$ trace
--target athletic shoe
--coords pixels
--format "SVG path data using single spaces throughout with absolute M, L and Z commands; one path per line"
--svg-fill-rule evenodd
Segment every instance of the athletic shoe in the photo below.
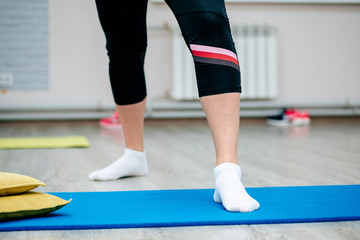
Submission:
M 295 109 L 283 109 L 281 113 L 278 115 L 273 116 L 269 116 L 267 119 L 267 123 L 270 125 L 277 126 L 302 126 L 309 125 L 310 123 L 310 119 L 309 114 L 305 111 L 299 111 Z
M 114 111 L 111 117 L 101 119 L 99 122 L 99 124 L 102 128 L 109 129 L 120 129 L 122 128 L 118 115 L 119 114 L 115 111 Z

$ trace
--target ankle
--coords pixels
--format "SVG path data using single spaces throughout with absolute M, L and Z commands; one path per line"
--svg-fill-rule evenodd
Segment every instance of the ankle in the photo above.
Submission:
M 239 165 L 237 159 L 235 158 L 223 159 L 217 158 L 215 167 L 219 166 L 220 165 L 225 163 L 229 163 L 237 165 Z
M 235 172 L 237 175 L 238 173 L 241 179 L 241 169 L 239 165 L 238 164 L 230 163 L 224 163 L 217 165 L 214 169 L 214 176 L 216 180 L 218 176 L 224 172 L 229 172 L 227 171 Z
M 126 149 L 127 149 L 138 152 L 144 152 L 144 147 L 141 143 L 141 145 L 127 144 L 125 148 Z
M 146 153 L 144 149 L 141 151 L 129 148 L 126 147 L 124 150 L 124 154 L 128 154 L 129 156 L 129 154 L 135 156 L 144 156 Z

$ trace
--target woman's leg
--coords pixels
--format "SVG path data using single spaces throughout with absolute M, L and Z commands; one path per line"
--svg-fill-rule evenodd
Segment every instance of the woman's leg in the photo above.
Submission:
M 227 93 L 215 95 L 205 96 L 200 99 L 208 121 L 211 130 L 216 151 L 216 166 L 214 170 L 216 188 L 214 195 L 214 201 L 222 203 L 228 211 L 234 211 L 247 212 L 255 210 L 260 206 L 258 202 L 248 195 L 241 181 L 241 171 L 238 165 L 237 154 L 237 149 L 239 126 L 240 93 Z
M 255 210 L 259 208 L 259 203 L 248 195 L 241 181 L 241 171 L 238 165 L 237 154 L 237 149 L 239 126 L 240 94 L 241 90 L 239 66 L 227 16 L 225 7 L 224 0 L 165 0 L 172 10 L 177 19 L 185 40 L 193 56 L 195 65 L 200 100 L 207 117 L 212 134 L 216 152 L 216 166 L 214 170 L 215 182 L 215 187 L 214 200 L 222 204 L 228 211 L 247 212 Z
M 139 176 L 146 175 L 148 170 L 146 156 L 144 151 L 143 136 L 143 127 L 146 98 L 144 100 L 138 103 L 126 105 L 115 105 L 119 114 L 120 121 L 122 124 L 125 140 L 126 147 L 123 156 L 108 166 L 104 168 L 94 171 L 89 174 L 89 180 L 115 180 L 123 177 L 134 176 Z
M 114 180 L 123 177 L 145 175 L 147 172 L 147 162 L 144 150 L 143 137 L 143 125 L 146 100 L 146 89 L 144 71 L 144 59 L 147 42 L 146 31 L 146 20 L 147 0 L 126 1 L 122 3 L 122 7 L 118 8 L 119 4 L 117 0 L 97 0 L 96 3 L 100 22 L 106 37 L 106 46 L 109 58 L 109 70 L 111 85 L 116 106 L 122 126 L 124 134 L 126 147 L 123 156 L 105 168 L 95 171 L 89 174 L 89 179 L 94 180 Z M 131 25 L 129 23 L 128 12 L 132 13 Z
M 239 126 L 240 95 L 239 93 L 229 93 L 225 94 L 221 94 L 215 95 L 205 96 L 200 99 L 208 121 L 212 134 L 216 152 L 216 166 L 217 166 L 223 163 L 229 163 L 238 164 L 237 155 L 237 149 Z
M 146 97 L 144 100 L 138 103 L 127 105 L 115 105 L 118 112 L 120 121 L 122 123 L 125 140 L 126 148 L 142 152 L 144 152 L 143 134 L 144 124 L 144 116 L 146 104 Z

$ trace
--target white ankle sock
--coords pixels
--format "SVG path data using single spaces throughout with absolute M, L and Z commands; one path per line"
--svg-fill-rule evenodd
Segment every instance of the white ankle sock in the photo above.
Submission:
M 224 163 L 217 166 L 214 170 L 215 182 L 215 186 L 214 201 L 223 204 L 224 208 L 228 211 L 235 212 L 248 212 L 253 211 L 259 208 L 260 204 L 247 193 L 241 181 L 241 170 L 239 166 L 235 164 L 231 163 Z
M 101 181 L 109 180 L 113 180 L 124 177 L 135 176 L 139 176 L 146 175 L 148 170 L 147 167 L 147 163 L 146 156 L 145 152 L 141 152 L 125 148 L 123 156 L 108 166 L 102 169 L 95 171 L 91 172 L 88 176 L 90 180 L 103 180 Z

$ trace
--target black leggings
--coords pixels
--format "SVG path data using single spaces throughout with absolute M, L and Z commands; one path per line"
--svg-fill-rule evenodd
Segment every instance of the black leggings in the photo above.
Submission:
M 177 19 L 187 45 L 193 56 L 196 72 L 198 91 L 200 97 L 217 94 L 235 92 L 241 92 L 241 86 L 239 66 L 226 12 L 224 0 L 165 0 Z M 126 105 L 140 102 L 147 96 L 144 72 L 144 60 L 147 43 L 146 14 L 148 0 L 137 0 L 121 1 L 121 7 L 116 6 L 120 5 L 119 0 L 96 0 L 99 18 L 106 38 L 106 48 L 108 52 L 110 80 L 115 101 L 118 105 Z

